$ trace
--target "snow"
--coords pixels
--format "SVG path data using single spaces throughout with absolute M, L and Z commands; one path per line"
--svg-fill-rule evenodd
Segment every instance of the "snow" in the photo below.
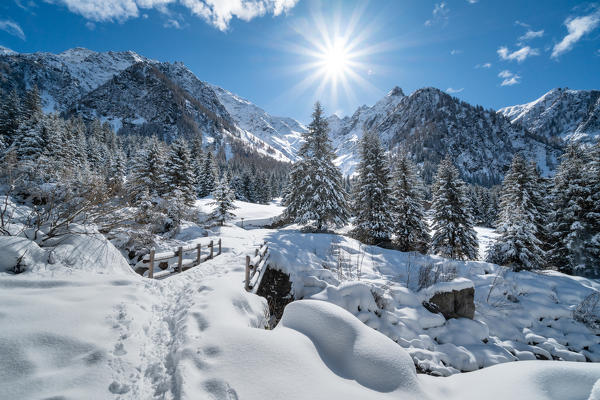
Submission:
M 600 353 L 599 337 L 571 318 L 571 308 L 590 292 L 600 290 L 600 282 L 556 273 L 503 272 L 498 266 L 480 262 L 459 262 L 371 247 L 335 234 L 302 234 L 293 225 L 283 229 L 243 229 L 235 224 L 205 230 L 187 222 L 184 234 L 160 243 L 159 249 L 223 238 L 223 254 L 189 270 L 163 280 L 151 280 L 121 270 L 124 260 L 92 230 L 41 247 L 23 237 L 0 237 L 0 253 L 14 258 L 18 248 L 31 248 L 31 262 L 37 266 L 18 276 L 0 271 L 0 397 L 15 399 L 61 398 L 70 399 L 225 398 L 348 399 L 497 399 L 516 398 L 539 399 L 584 399 L 597 398 L 600 364 L 533 360 L 536 354 L 582 361 L 582 352 L 596 358 Z M 304 299 L 289 304 L 278 327 L 267 330 L 266 300 L 244 290 L 244 258 L 268 240 L 272 264 L 291 274 L 295 297 Z M 475 286 L 476 319 L 447 320 L 422 308 L 418 284 L 418 268 L 428 264 L 456 268 L 458 278 L 451 287 Z M 238 202 L 238 214 L 259 220 L 259 206 Z M 336 258 L 330 251 L 332 243 L 350 260 L 341 272 L 335 268 Z M 440 375 L 453 375 L 442 379 L 415 373 L 415 364 Z M 261 206 L 268 215 L 276 216 L 282 208 L 275 204 Z M 52 265 L 45 262 L 53 249 L 57 260 Z M 505 293 L 512 293 L 520 302 L 508 302 Z M 197 204 L 202 210 L 211 199 L 201 199 Z

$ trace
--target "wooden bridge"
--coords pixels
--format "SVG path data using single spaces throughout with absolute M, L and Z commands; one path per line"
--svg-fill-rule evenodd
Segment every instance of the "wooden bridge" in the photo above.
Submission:
M 259 287 L 265 272 L 268 266 L 269 250 L 268 243 L 264 241 L 260 248 L 256 249 L 253 257 L 246 255 L 245 282 L 245 289 L 253 293 L 256 293 Z
M 203 257 L 202 254 L 202 245 L 199 243 L 187 246 L 180 246 L 173 250 L 160 253 L 156 253 L 154 248 L 141 260 L 145 264 L 149 264 L 148 271 L 148 278 L 163 279 L 171 275 L 182 272 L 196 266 L 221 254 L 222 250 L 222 241 L 220 237 L 217 242 L 218 249 L 215 256 L 213 239 L 205 246 L 209 249 L 209 253 Z M 165 261 L 175 258 L 177 256 L 177 265 L 175 271 L 171 272 L 166 270 L 169 266 Z M 158 266 L 165 265 L 164 270 L 154 275 L 154 266 L 156 262 L 163 262 Z M 195 258 L 184 260 L 183 254 L 195 252 Z

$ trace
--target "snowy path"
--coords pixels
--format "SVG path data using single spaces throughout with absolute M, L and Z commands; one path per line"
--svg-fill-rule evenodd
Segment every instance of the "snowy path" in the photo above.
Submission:
M 587 400 L 595 382 L 600 378 L 600 364 L 541 361 L 510 363 L 448 378 L 414 375 L 413 363 L 405 364 L 406 349 L 450 362 L 461 362 L 468 349 L 482 362 L 478 357 L 493 348 L 480 343 L 436 345 L 429 335 L 448 336 L 455 324 L 446 324 L 420 312 L 420 303 L 411 304 L 416 295 L 406 288 L 392 287 L 390 291 L 399 304 L 389 308 L 381 319 L 368 312 L 374 300 L 366 284 L 386 285 L 388 279 L 404 282 L 406 254 L 375 248 L 367 248 L 360 282 L 348 282 L 336 288 L 333 272 L 323 267 L 331 263 L 330 244 L 336 241 L 355 261 L 362 251 L 354 240 L 333 235 L 301 234 L 294 230 L 242 229 L 231 225 L 216 230 L 202 241 L 223 237 L 223 254 L 187 271 L 162 281 L 145 279 L 133 274 L 103 273 L 62 269 L 35 272 L 18 276 L 0 274 L 0 399 L 62 398 L 67 399 L 244 399 L 285 398 L 290 400 L 346 398 L 355 399 L 516 398 L 525 392 L 530 399 L 562 399 L 571 380 L 579 382 L 570 398 Z M 308 297 L 326 288 L 327 301 L 300 304 L 288 319 L 274 330 L 264 330 L 266 301 L 243 290 L 244 257 L 265 240 L 269 241 L 274 252 L 272 262 L 292 273 L 298 290 Z M 530 304 L 543 314 L 546 297 L 566 303 L 577 301 L 582 290 L 593 290 L 588 280 L 522 274 L 517 293 L 524 293 L 521 304 Z M 484 274 L 481 263 L 458 264 L 458 272 L 477 279 L 477 290 L 484 290 L 492 274 Z M 485 321 L 496 336 L 511 334 L 500 309 L 497 318 Z M 523 322 L 532 317 L 516 305 L 509 312 Z M 402 348 L 389 340 L 394 333 L 386 328 L 402 329 Z M 558 330 L 564 319 L 558 319 L 554 330 L 544 327 L 546 335 L 562 335 Z M 416 266 L 438 259 L 424 257 L 410 261 Z M 548 310 L 566 315 L 564 304 Z M 343 348 L 356 349 L 346 355 L 335 343 L 344 343 Z M 564 292 L 547 289 L 548 284 L 564 288 Z M 394 351 L 378 351 L 392 343 Z M 373 365 L 383 365 L 385 372 L 374 369 Z M 435 325 L 425 330 L 420 324 L 427 323 Z M 558 397 L 546 390 L 546 386 L 558 393 Z M 496 309 L 485 305 L 486 313 Z

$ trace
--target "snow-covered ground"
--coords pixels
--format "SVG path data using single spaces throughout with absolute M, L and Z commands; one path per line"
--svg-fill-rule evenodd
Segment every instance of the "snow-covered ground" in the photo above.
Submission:
M 17 276 L 0 271 L 0 399 L 62 398 L 67 399 L 326 399 L 339 398 L 362 399 L 497 399 L 516 398 L 539 399 L 600 399 L 600 363 L 528 361 L 491 366 L 474 372 L 439 378 L 416 373 L 415 364 L 442 374 L 473 370 L 505 361 L 534 358 L 534 353 L 582 362 L 586 357 L 599 361 L 599 338 L 571 318 L 571 309 L 588 293 L 600 289 L 598 282 L 558 274 L 506 273 L 496 266 L 479 262 L 462 263 L 365 246 L 348 238 L 331 234 L 303 234 L 292 228 L 277 230 L 257 228 L 249 230 L 233 225 L 205 230 L 188 225 L 184 235 L 173 239 L 206 242 L 222 237 L 224 254 L 166 280 L 148 280 L 123 267 L 126 262 L 111 243 L 94 234 L 81 234 L 43 249 L 25 239 L 0 237 L 0 252 L 5 256 L 26 245 L 30 270 Z M 272 263 L 291 274 L 295 296 L 305 298 L 289 305 L 276 329 L 265 330 L 267 301 L 243 290 L 244 258 L 265 239 L 271 243 Z M 417 291 L 419 267 L 430 263 L 450 269 L 474 282 L 477 309 L 475 320 L 457 319 L 447 321 L 421 307 L 423 293 Z M 261 206 L 240 204 L 239 215 L 259 220 Z M 274 217 L 279 210 L 273 205 L 266 206 Z M 378 303 L 372 293 L 380 294 Z

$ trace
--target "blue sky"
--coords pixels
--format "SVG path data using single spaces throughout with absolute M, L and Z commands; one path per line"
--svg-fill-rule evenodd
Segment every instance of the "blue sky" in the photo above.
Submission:
M 57 53 L 79 45 L 96 51 L 131 50 L 160 61 L 182 61 L 201 79 L 221 86 L 250 100 L 275 115 L 290 116 L 305 122 L 309 120 L 313 101 L 320 98 L 328 113 L 350 114 L 361 104 L 371 105 L 397 85 L 407 94 L 424 86 L 438 87 L 468 102 L 494 108 L 531 101 L 554 87 L 568 87 L 576 89 L 600 89 L 600 4 L 574 1 L 460 0 L 435 1 L 411 0 L 370 1 L 258 0 L 2 0 L 0 7 L 0 44 L 19 52 L 49 51 Z

